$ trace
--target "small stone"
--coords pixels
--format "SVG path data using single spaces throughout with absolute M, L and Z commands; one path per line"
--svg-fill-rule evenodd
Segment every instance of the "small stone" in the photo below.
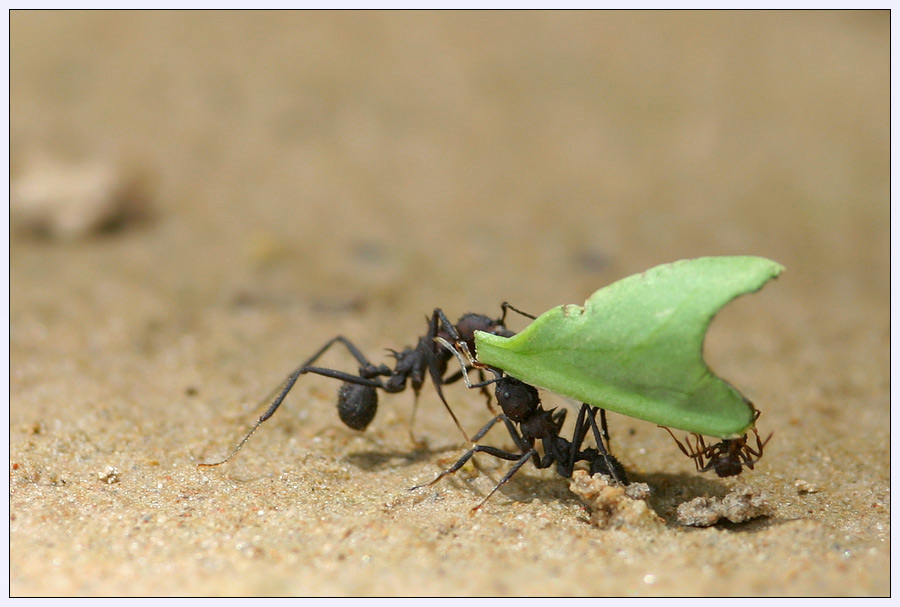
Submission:
M 72 240 L 86 237 L 139 216 L 145 211 L 145 183 L 134 174 L 111 162 L 97 160 L 68 163 L 39 154 L 27 161 L 24 168 L 11 184 L 10 197 L 10 217 L 14 228 L 20 232 L 35 234 L 58 240 Z
M 119 482 L 119 473 L 118 469 L 112 466 L 108 466 L 103 470 L 98 473 L 98 479 L 103 482 L 107 484 L 111 484 Z
M 745 487 L 736 490 L 726 495 L 722 502 L 722 515 L 733 523 L 741 523 L 758 517 L 767 515 L 770 511 L 769 505 L 767 499 L 768 496 L 764 493 L 757 493 L 752 487 Z
M 741 523 L 770 513 L 770 508 L 765 493 L 757 491 L 750 487 L 743 487 L 733 491 L 720 500 L 714 497 L 698 497 L 679 505 L 677 515 L 679 523 L 686 526 L 708 527 L 713 525 L 723 518 L 735 523 Z
M 614 527 L 645 527 L 662 525 L 663 521 L 650 506 L 646 500 L 650 494 L 649 486 L 644 483 L 634 483 L 625 487 L 619 485 L 608 476 L 597 474 L 592 476 L 585 470 L 575 470 L 570 483 L 570 490 L 581 498 L 591 511 L 591 523 L 599 528 Z
M 808 494 L 817 493 L 821 490 L 818 486 L 803 479 L 796 479 L 795 484 L 798 494 Z
M 697 497 L 687 502 L 680 504 L 677 511 L 678 522 L 682 525 L 688 526 L 705 527 L 711 526 L 718 522 L 721 516 L 718 507 L 718 503 L 715 498 Z

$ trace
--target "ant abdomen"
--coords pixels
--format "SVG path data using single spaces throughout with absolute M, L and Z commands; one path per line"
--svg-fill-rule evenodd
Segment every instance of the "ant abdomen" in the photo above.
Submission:
M 722 478 L 739 475 L 742 471 L 742 464 L 729 461 L 718 462 L 714 467 L 714 469 L 717 475 Z
M 375 387 L 347 382 L 343 382 L 339 390 L 337 407 L 340 419 L 351 429 L 362 431 L 366 429 L 374 417 L 377 411 L 378 397 Z

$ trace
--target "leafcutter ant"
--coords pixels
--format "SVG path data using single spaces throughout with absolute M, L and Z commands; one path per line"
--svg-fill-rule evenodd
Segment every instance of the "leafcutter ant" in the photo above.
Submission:
M 502 412 L 486 424 L 472 439 L 476 443 L 460 457 L 456 463 L 427 484 L 416 486 L 412 490 L 432 485 L 446 476 L 456 472 L 477 453 L 485 453 L 498 458 L 515 462 L 493 489 L 472 511 L 477 510 L 531 458 L 536 468 L 547 468 L 556 463 L 557 473 L 566 478 L 570 477 L 577 461 L 589 462 L 591 474 L 602 473 L 623 484 L 627 484 L 627 475 L 621 463 L 610 454 L 605 411 L 586 404 L 581 405 L 571 442 L 559 435 L 566 416 L 567 410 L 544 410 L 537 389 L 494 368 L 476 363 L 466 351 L 469 361 L 464 360 L 460 341 L 455 346 L 439 336 L 438 341 L 459 359 L 466 384 L 469 388 L 481 388 L 495 382 L 495 395 Z M 477 443 L 498 421 L 503 421 L 519 452 L 513 452 Z M 470 383 L 466 372 L 468 368 L 482 369 L 494 374 L 495 378 L 475 384 Z M 598 447 L 581 448 L 590 429 Z M 595 421 L 598 410 L 601 414 L 601 430 Z M 542 457 L 535 445 L 540 442 L 543 452 Z
M 751 429 L 755 437 L 756 448 L 751 447 L 748 441 L 748 433 L 737 439 L 726 439 L 714 444 L 707 446 L 702 435 L 694 433 L 685 436 L 685 444 L 678 440 L 669 428 L 660 425 L 672 436 L 681 451 L 694 461 L 697 470 L 701 473 L 714 470 L 719 477 L 735 476 L 740 474 L 744 466 L 752 470 L 763 454 L 764 448 L 773 435 L 771 434 L 762 442 L 755 428 Z M 759 417 L 759 411 L 756 410 L 754 420 Z M 690 441 L 694 437 L 694 444 Z
M 350 428 L 362 431 L 370 424 L 377 410 L 379 388 L 387 393 L 403 392 L 409 383 L 415 396 L 412 418 L 414 418 L 420 391 L 427 375 L 431 377 L 436 392 L 467 442 L 472 443 L 443 396 L 442 386 L 456 382 L 465 375 L 463 371 L 445 377 L 451 354 L 437 343 L 436 339 L 449 340 L 474 348 L 474 332 L 478 330 L 498 335 L 509 336 L 515 334 L 504 327 L 507 310 L 519 311 L 504 301 L 501 318 L 495 319 L 479 314 L 464 314 L 454 326 L 441 309 L 436 308 L 428 321 L 428 329 L 414 347 L 408 347 L 401 351 L 389 350 L 395 361 L 393 368 L 384 364 L 376 365 L 370 362 L 352 342 L 340 335 L 331 339 L 289 375 L 268 407 L 229 455 L 220 461 L 200 464 L 200 466 L 215 466 L 227 462 L 239 451 L 260 426 L 274 414 L 301 375 L 311 373 L 341 380 L 337 403 L 340 419 Z M 339 343 L 344 346 L 359 363 L 358 375 L 333 369 L 315 366 L 315 362 L 334 345 Z M 489 393 L 483 389 L 490 407 Z

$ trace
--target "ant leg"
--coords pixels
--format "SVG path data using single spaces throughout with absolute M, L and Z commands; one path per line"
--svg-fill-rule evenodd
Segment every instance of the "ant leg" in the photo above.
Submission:
M 426 360 L 429 373 L 436 391 L 440 399 L 468 444 L 472 444 L 472 441 L 456 416 L 443 394 L 441 386 L 445 383 L 442 370 L 438 366 L 435 354 L 429 347 L 421 350 Z M 455 342 L 460 340 L 458 332 L 440 308 L 435 308 L 429 321 L 429 327 L 426 338 L 437 339 L 439 321 Z M 414 403 L 414 415 L 417 403 Z
M 496 412 L 492 404 L 492 398 L 490 392 L 487 390 L 486 385 L 482 385 L 480 392 L 485 396 L 486 400 L 486 404 L 489 411 Z M 486 382 L 484 370 L 480 368 L 478 369 L 479 379 L 480 383 L 484 384 L 485 380 Z
M 442 387 L 442 378 L 435 364 L 433 355 L 430 352 L 425 355 L 429 357 L 428 363 L 429 369 L 432 378 L 432 382 L 439 397 L 455 424 L 462 434 L 467 444 L 472 444 L 472 440 L 469 438 L 468 434 L 462 426 L 443 394 Z M 417 403 L 413 403 L 415 408 Z
M 362 367 L 374 367 L 370 362 L 354 344 L 344 337 L 339 335 L 333 338 L 327 342 L 307 360 L 299 366 L 295 373 L 312 364 L 327 351 L 330 347 L 336 343 L 340 343 L 345 346 L 350 353 L 359 363 Z
M 485 436 L 493 427 L 498 422 L 502 420 L 509 426 L 510 422 L 502 413 L 493 418 L 478 431 L 472 438 L 472 442 L 475 443 Z M 529 446 L 526 442 L 525 448 L 529 448 Z M 518 435 L 513 435 L 514 439 L 516 439 Z M 516 443 L 521 447 L 519 443 L 519 438 Z
M 533 448 L 522 455 L 498 483 L 490 493 L 477 505 L 469 512 L 474 512 L 480 509 L 492 495 L 514 475 L 528 460 L 532 456 L 537 457 L 538 455 L 536 450 Z M 507 459 L 509 459 L 496 453 L 490 453 L 493 455 Z
M 384 383 L 380 379 L 369 378 L 349 373 L 331 369 L 318 367 L 305 367 L 297 371 L 297 377 L 304 374 L 311 373 L 360 385 L 368 386 L 385 389 Z
M 564 477 L 571 477 L 576 462 L 581 461 L 591 462 L 591 468 L 593 472 L 595 460 L 602 455 L 606 470 L 614 480 L 622 484 L 628 483 L 617 471 L 622 466 L 608 451 L 604 443 L 602 435 L 596 423 L 598 408 L 582 403 L 575 426 L 572 441 L 567 441 L 557 436 L 548 444 L 545 439 L 545 453 L 551 454 L 551 457 L 544 456 L 546 460 L 544 467 L 548 466 L 554 459 L 557 463 L 557 472 Z M 593 431 L 593 435 L 598 448 L 589 448 L 582 451 L 582 446 L 587 436 L 589 426 Z
M 598 428 L 596 421 L 597 408 L 591 408 L 593 409 L 588 416 L 588 420 L 592 429 L 595 441 L 613 480 L 622 485 L 628 484 L 627 477 L 620 478 L 615 464 L 619 464 L 619 470 L 622 470 L 624 476 L 624 469 L 618 461 L 613 457 L 609 446 L 608 429 L 606 422 L 605 409 L 599 409 L 601 416 L 601 428 Z M 604 437 L 606 441 L 606 445 L 604 445 Z
M 551 411 L 551 419 L 556 427 L 555 432 L 558 434 L 564 424 L 565 419 L 567 415 L 568 410 L 564 408 L 560 409 L 553 408 L 555 409 Z
M 466 464 L 476 453 L 483 452 L 498 458 L 510 461 L 516 461 L 512 467 L 503 477 L 488 495 L 476 506 L 472 509 L 472 513 L 477 510 L 503 485 L 533 456 L 538 456 L 537 449 L 531 448 L 522 454 L 516 454 L 508 452 L 489 446 L 477 444 L 469 450 L 450 468 L 444 471 L 432 481 L 423 485 L 418 485 L 409 490 L 416 490 L 436 483 L 446 476 L 453 474 Z
M 505 324 L 505 320 L 508 310 L 511 310 L 525 317 L 533 320 L 537 318 L 535 316 L 520 310 L 515 307 L 508 302 L 504 301 L 501 305 L 502 313 L 500 320 L 500 324 Z
M 499 421 L 500 421 L 506 417 L 502 414 L 501 414 L 494 417 L 477 432 L 473 438 L 473 442 L 476 442 L 485 436 L 490 429 Z
M 537 453 L 533 448 L 533 442 L 521 435 L 516 428 L 514 423 L 505 415 L 499 415 L 503 420 L 510 435 L 516 445 L 523 453 L 530 450 L 534 452 L 535 457 L 534 461 L 537 468 L 544 468 L 548 466 L 540 465 L 541 461 Z
M 684 455 L 695 460 L 696 454 L 690 452 L 674 434 L 670 428 L 662 426 L 657 426 L 667 431 L 675 442 L 678 447 Z M 688 441 L 688 447 L 690 447 L 690 443 Z M 687 437 L 684 439 L 687 441 Z
M 273 415 L 295 383 L 301 374 L 312 372 L 317 374 L 358 384 L 384 388 L 383 382 L 334 370 L 310 366 L 328 350 L 334 343 L 342 343 L 362 367 L 370 369 L 377 373 L 386 375 L 390 374 L 390 370 L 385 366 L 375 367 L 352 342 L 342 336 L 336 336 L 327 342 L 289 376 L 283 385 L 282 390 L 258 421 L 257 426 Z
M 770 435 L 763 441 L 761 441 L 758 433 L 755 428 L 752 430 L 756 439 L 757 450 L 754 450 L 748 446 L 746 448 L 754 457 L 761 458 L 762 456 L 765 445 L 767 444 L 772 437 L 774 433 L 770 433 Z
M 471 364 L 467 363 L 464 359 L 464 354 L 445 339 L 441 337 L 435 337 L 433 340 L 441 345 L 455 356 L 461 365 L 461 373 L 467 387 L 471 389 L 474 388 L 480 388 L 497 382 L 502 378 L 502 374 L 498 370 L 470 360 Z M 467 372 L 470 368 L 485 369 L 491 372 L 495 375 L 494 379 L 472 384 Z
M 448 412 L 467 443 L 471 443 L 467 433 L 452 410 L 443 393 L 442 384 L 450 383 L 443 379 L 441 371 L 438 366 L 436 357 L 430 349 L 422 349 L 421 342 L 417 348 L 416 353 L 423 357 L 436 392 L 439 398 Z M 416 386 L 415 379 L 413 383 L 414 399 L 408 427 L 409 436 L 413 443 L 421 444 L 419 440 L 415 437 L 413 430 L 418 407 L 419 390 L 421 385 Z M 432 329 L 429 328 L 429 335 Z
M 493 382 L 486 381 L 483 369 L 478 368 L 480 392 L 486 397 L 486 405 L 489 411 L 493 413 L 497 413 L 492 403 L 492 397 L 486 386 Z M 458 371 L 444 379 L 443 384 L 446 385 L 454 383 L 463 378 L 463 371 Z
M 218 466 L 228 461 L 238 452 L 263 423 L 269 419 L 280 406 L 301 374 L 314 373 L 360 385 L 384 388 L 383 383 L 379 380 L 365 378 L 329 369 L 311 367 L 298 369 L 287 379 L 277 397 L 273 400 L 268 408 L 258 419 L 244 437 L 228 456 L 220 461 L 209 463 L 201 463 L 197 466 L 206 467 Z
M 487 382 L 485 378 L 484 371 L 478 368 L 480 391 L 485 398 L 487 409 L 494 414 L 498 414 L 492 403 L 492 397 L 486 386 L 493 382 Z M 444 379 L 443 384 L 446 385 L 454 383 L 463 378 L 463 371 L 458 371 Z
M 611 446 L 606 414 L 606 409 L 600 408 L 601 423 L 602 435 L 606 442 L 607 449 L 611 452 L 612 451 Z
M 575 462 L 580 460 L 578 457 L 581 452 L 581 446 L 586 436 L 587 430 L 586 418 L 588 414 L 587 410 L 589 406 L 583 403 L 577 418 L 573 435 L 572 441 L 568 442 L 563 439 L 556 441 L 557 445 L 560 443 L 567 443 L 567 451 L 562 450 L 557 447 L 558 451 L 555 455 L 558 463 L 557 472 L 565 478 L 571 477 Z
M 496 378 L 489 380 L 485 380 L 475 384 L 471 383 L 467 372 L 469 365 L 464 359 L 462 353 L 448 341 L 442 337 L 435 335 L 432 339 L 453 354 L 459 361 L 461 368 L 459 373 L 468 388 L 481 388 L 483 392 L 486 392 L 485 387 L 498 381 L 502 378 L 502 374 L 498 370 L 490 369 L 494 374 Z M 446 401 L 443 396 L 441 386 L 442 380 L 437 374 L 437 370 L 436 366 L 429 362 L 429 367 L 432 373 L 433 381 L 437 392 L 445 406 L 469 445 L 475 442 L 470 439 Z M 449 380 L 453 382 L 458 381 L 459 377 L 455 373 Z M 440 313 L 446 321 L 446 318 L 440 310 L 436 309 L 436 314 Z M 465 343 L 461 341 L 455 342 L 462 345 L 465 350 Z M 481 375 L 482 366 L 477 366 Z M 477 364 L 473 361 L 470 362 L 473 366 Z M 434 356 L 429 352 L 428 356 Z M 450 383 L 447 380 L 442 383 Z M 468 354 L 467 348 L 465 353 Z
M 528 440 L 519 435 L 513 423 L 504 415 L 500 414 L 491 419 L 474 437 L 475 441 L 480 440 L 498 421 L 503 420 L 511 436 L 518 447 L 523 450 L 521 454 L 512 453 L 491 446 L 476 444 L 470 449 L 452 466 L 443 472 L 431 482 L 413 487 L 411 491 L 435 484 L 443 478 L 456 472 L 463 466 L 477 453 L 482 452 L 504 460 L 515 461 L 514 465 L 494 488 L 473 510 L 477 510 L 504 484 L 533 456 L 536 462 L 540 461 L 538 452 Z
M 258 419 L 247 434 L 227 457 L 218 462 L 197 464 L 202 467 L 210 467 L 222 464 L 231 459 L 243 446 L 262 424 L 272 416 L 279 407 L 298 379 L 300 375 L 310 372 L 362 385 L 384 388 L 384 384 L 380 380 L 370 379 L 334 370 L 309 366 L 325 353 L 334 343 L 342 343 L 363 367 L 374 368 L 371 364 L 354 344 L 342 336 L 336 336 L 327 342 L 298 368 L 288 376 L 277 395 L 266 410 Z
M 746 443 L 746 438 L 739 455 L 745 465 L 752 470 L 757 462 L 761 459 L 765 446 L 772 437 L 772 433 L 762 442 L 755 428 L 753 430 L 756 440 L 757 447 L 755 450 Z
M 460 349 L 469 363 L 462 366 L 480 368 L 474 356 L 470 351 L 467 344 L 461 338 L 455 326 L 449 320 L 440 308 L 436 308 L 433 313 L 429 325 L 429 332 L 428 336 L 437 341 L 447 342 L 438 335 L 438 321 L 450 337 L 455 346 Z
M 435 308 L 429 323 L 429 335 L 434 338 L 438 333 L 438 322 L 444 328 L 453 340 L 454 342 L 462 340 L 455 326 L 450 321 L 441 308 Z
M 301 374 L 312 373 L 355 384 L 385 389 L 385 387 L 382 381 L 377 379 L 367 378 L 336 370 L 326 368 L 302 366 L 289 376 L 278 395 L 263 415 L 259 418 L 254 429 L 259 425 L 271 417 L 279 407 Z
M 694 433 L 693 435 L 696 441 L 695 445 L 691 445 L 689 435 L 686 435 L 685 439 L 689 447 L 694 449 L 693 456 L 696 468 L 700 473 L 712 470 L 715 466 L 715 462 L 714 457 L 716 453 L 717 447 L 723 443 L 717 443 L 707 447 L 702 435 Z M 709 458 L 708 462 L 704 463 L 704 458 Z
M 452 384 L 458 381 L 463 378 L 463 371 L 457 371 L 443 380 L 443 385 L 447 385 Z
M 690 443 L 689 435 L 685 436 L 686 447 L 674 434 L 669 427 L 657 426 L 667 431 L 683 454 L 694 461 L 695 467 L 698 471 L 703 471 L 703 462 L 702 464 L 703 455 L 706 450 L 704 444 L 704 449 L 700 450 L 700 442 L 703 438 L 698 436 L 698 444 L 696 447 Z
M 410 416 L 408 427 L 408 431 L 410 439 L 415 445 L 424 446 L 426 442 L 418 440 L 413 431 L 418 405 L 419 392 L 414 392 L 414 400 Z
M 442 472 L 433 480 L 425 484 L 412 487 L 410 491 L 416 490 L 433 485 L 446 476 L 453 474 L 465 465 L 476 453 L 483 452 L 505 460 L 514 461 L 519 460 L 523 455 L 507 452 L 497 448 L 485 445 L 476 444 L 461 456 L 457 462 L 448 469 Z M 531 455 L 530 451 L 525 458 L 525 462 Z
M 601 428 L 598 428 L 596 421 L 596 416 L 598 412 L 598 408 L 586 405 L 592 409 L 587 417 L 596 443 L 599 450 L 604 456 L 609 455 L 611 450 L 608 443 L 608 429 L 605 422 L 605 409 L 599 409 L 601 416 Z

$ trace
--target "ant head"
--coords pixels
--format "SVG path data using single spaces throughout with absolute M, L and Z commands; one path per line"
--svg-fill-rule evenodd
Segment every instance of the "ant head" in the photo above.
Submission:
M 339 388 L 337 407 L 340 418 L 349 428 L 360 431 L 365 430 L 376 414 L 378 397 L 377 396 L 376 387 L 345 382 Z
M 497 383 L 495 393 L 498 403 L 507 417 L 512 421 L 517 423 L 522 421 L 539 407 L 540 399 L 537 391 L 534 387 L 511 377 L 507 376 L 500 379 Z
M 505 328 L 501 320 L 497 319 L 492 319 L 485 315 L 470 313 L 461 316 L 456 325 L 457 330 L 461 339 L 466 342 L 470 348 L 474 353 L 474 334 L 476 330 L 507 337 L 515 334 Z

